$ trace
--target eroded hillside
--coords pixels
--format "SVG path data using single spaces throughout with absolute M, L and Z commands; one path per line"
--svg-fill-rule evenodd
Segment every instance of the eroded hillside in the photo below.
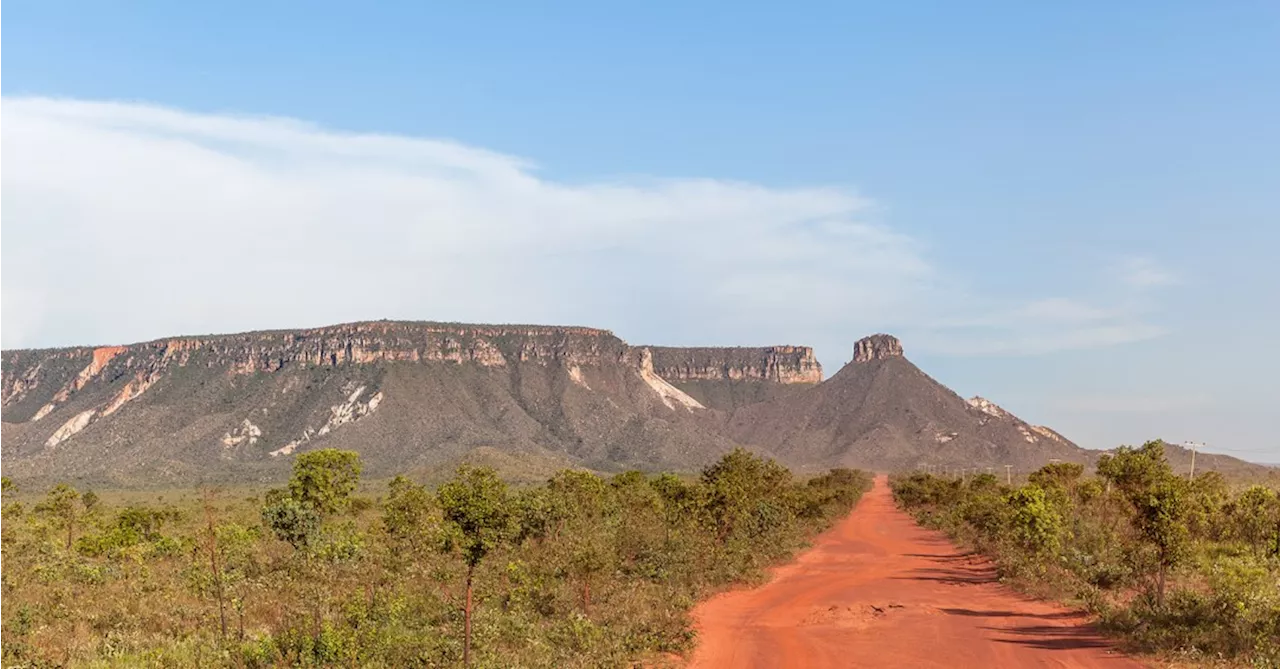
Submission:
M 809 346 L 683 348 L 630 345 L 608 331 L 594 328 L 378 321 L 299 330 L 172 338 L 131 345 L 7 351 L 2 354 L 3 472 L 18 478 L 65 478 L 126 485 L 279 479 L 295 453 L 326 446 L 357 449 L 372 476 L 438 467 L 481 453 L 489 459 L 502 452 L 531 471 L 574 465 L 602 469 L 697 469 L 738 444 L 766 453 L 800 469 L 851 466 L 885 470 L 923 465 L 1032 468 L 1054 459 L 1087 462 L 1095 456 L 1052 429 L 1031 425 L 983 398 L 963 399 L 906 360 L 900 340 L 877 334 L 854 343 L 852 359 L 828 380 Z

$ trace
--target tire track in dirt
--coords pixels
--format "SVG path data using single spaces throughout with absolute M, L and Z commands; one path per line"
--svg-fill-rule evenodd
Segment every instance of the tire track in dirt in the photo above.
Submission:
M 1120 653 L 1088 623 L 1087 617 L 1055 605 L 1023 597 L 998 583 L 993 565 L 980 556 L 959 550 L 940 533 L 923 529 L 895 506 L 885 477 L 880 475 L 852 513 L 815 541 L 814 547 L 774 572 L 772 580 L 759 588 L 723 593 L 697 606 L 693 613 L 700 640 L 689 661 L 690 668 L 867 667 L 998 667 L 1127 668 L 1144 666 Z

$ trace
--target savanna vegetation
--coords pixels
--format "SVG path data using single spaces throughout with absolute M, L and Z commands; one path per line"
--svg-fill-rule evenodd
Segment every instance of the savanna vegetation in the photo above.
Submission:
M 5 667 L 273 666 L 409 667 L 418 666 L 553 667 L 625 666 L 640 661 L 656 663 L 691 646 L 689 611 L 694 601 L 730 584 L 758 577 L 766 566 L 786 558 L 851 507 L 871 483 L 863 472 L 839 469 L 804 482 L 774 462 L 738 449 L 693 477 L 628 472 L 606 478 L 587 471 L 562 470 L 543 485 L 513 489 L 490 469 L 464 467 L 436 490 L 402 477 L 371 490 L 361 487 L 359 457 L 351 451 L 321 450 L 298 455 L 289 485 L 249 498 L 209 489 L 176 504 L 114 504 L 61 484 L 36 501 L 13 501 L 13 487 L 5 480 L 3 515 L 3 662 Z
M 1020 485 L 1009 486 L 989 473 L 966 477 L 942 477 L 918 473 L 893 478 L 891 482 L 896 501 L 925 525 L 943 530 L 961 542 L 995 558 L 1002 578 L 1036 595 L 1072 599 L 1098 616 L 1101 625 L 1136 649 L 1196 661 L 1219 660 L 1280 667 L 1280 493 L 1263 485 L 1231 486 L 1214 471 L 1191 479 L 1173 474 L 1165 458 L 1163 443 L 1154 440 L 1139 448 L 1123 447 L 1099 460 L 1096 475 L 1086 476 L 1082 465 L 1058 462 L 1041 468 Z

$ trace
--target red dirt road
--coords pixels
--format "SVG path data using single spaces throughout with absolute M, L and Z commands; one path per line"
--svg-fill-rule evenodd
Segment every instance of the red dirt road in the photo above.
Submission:
M 700 641 L 688 665 L 693 668 L 866 667 L 984 667 L 1131 668 L 1143 665 L 1118 653 L 1088 625 L 1086 618 L 1054 605 L 1022 597 L 997 583 L 990 562 L 955 548 L 942 534 L 921 528 L 894 506 L 886 479 L 881 475 L 850 516 L 816 540 L 813 548 L 774 572 L 773 580 L 760 588 L 719 594 L 693 610 Z

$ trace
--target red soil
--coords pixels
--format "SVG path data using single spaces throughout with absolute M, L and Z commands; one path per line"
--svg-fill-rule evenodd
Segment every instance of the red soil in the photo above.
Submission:
M 894 505 L 885 477 L 881 475 L 850 516 L 822 536 L 794 562 L 776 570 L 770 583 L 756 589 L 723 593 L 699 605 L 693 612 L 700 639 L 688 666 L 696 668 L 725 667 L 942 667 L 1108 667 L 1123 668 L 1143 666 L 1119 653 L 1088 624 L 1087 617 L 1052 604 L 1022 597 L 997 582 L 991 562 L 956 548 L 943 535 L 922 528 Z

